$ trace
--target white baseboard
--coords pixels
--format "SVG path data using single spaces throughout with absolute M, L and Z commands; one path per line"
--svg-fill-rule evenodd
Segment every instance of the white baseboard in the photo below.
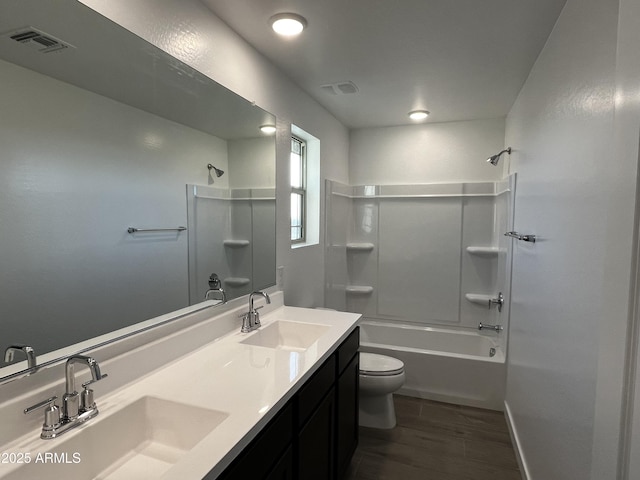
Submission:
M 515 452 L 516 458 L 521 474 L 523 480 L 532 480 L 528 470 L 526 462 L 522 453 L 521 446 L 517 432 L 512 420 L 510 409 L 508 404 L 505 400 L 504 405 L 504 412 L 510 435 Z

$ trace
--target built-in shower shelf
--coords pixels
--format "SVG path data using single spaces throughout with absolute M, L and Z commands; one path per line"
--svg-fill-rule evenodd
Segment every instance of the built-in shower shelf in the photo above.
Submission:
M 490 257 L 498 255 L 499 251 L 498 247 L 482 246 L 469 246 L 465 248 L 467 252 L 473 255 Z
M 466 299 L 471 302 L 477 304 L 487 307 L 490 299 L 495 298 L 490 295 L 482 294 L 467 293 L 465 296 Z
M 231 248 L 240 248 L 248 246 L 251 243 L 247 240 L 238 240 L 230 239 L 228 240 L 224 240 L 224 246 Z
M 251 282 L 249 278 L 239 277 L 229 277 L 224 279 L 224 283 L 228 286 L 233 287 L 242 287 L 247 285 Z
M 348 252 L 368 252 L 373 250 L 374 248 L 374 244 L 370 243 L 347 243 L 346 248 Z
M 371 286 L 363 286 L 351 285 L 346 287 L 346 293 L 350 295 L 357 295 L 362 296 L 371 295 L 373 291 L 373 287 Z

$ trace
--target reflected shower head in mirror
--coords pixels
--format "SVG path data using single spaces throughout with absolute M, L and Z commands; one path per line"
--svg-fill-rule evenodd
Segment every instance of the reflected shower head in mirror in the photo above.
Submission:
M 207 167 L 210 170 L 208 171 L 214 170 L 215 173 L 217 177 L 221 177 L 224 173 L 224 171 L 220 169 L 217 168 L 211 164 L 208 164 Z
M 487 159 L 487 162 L 496 167 L 498 163 L 501 155 L 506 152 L 506 153 L 511 154 L 511 147 L 509 147 L 492 156 Z

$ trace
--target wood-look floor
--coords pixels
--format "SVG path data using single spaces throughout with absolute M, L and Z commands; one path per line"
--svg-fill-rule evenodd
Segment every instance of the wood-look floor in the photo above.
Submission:
M 503 413 L 403 396 L 394 396 L 397 420 L 396 429 L 384 430 L 360 427 L 360 441 L 345 480 L 522 480 Z

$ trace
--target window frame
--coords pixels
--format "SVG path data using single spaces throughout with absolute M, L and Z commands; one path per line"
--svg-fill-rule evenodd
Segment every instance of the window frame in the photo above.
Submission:
M 293 227 L 291 215 L 290 218 L 290 240 L 292 245 L 306 243 L 306 239 L 307 201 L 307 146 L 304 140 L 295 135 L 291 135 L 291 139 L 300 145 L 300 163 L 301 187 L 293 187 L 291 179 L 291 162 L 289 170 L 290 198 L 290 206 L 293 193 L 301 196 L 301 215 L 300 228 L 301 234 L 300 238 L 293 239 L 291 231 Z M 290 155 L 290 163 L 293 151 L 291 148 Z

